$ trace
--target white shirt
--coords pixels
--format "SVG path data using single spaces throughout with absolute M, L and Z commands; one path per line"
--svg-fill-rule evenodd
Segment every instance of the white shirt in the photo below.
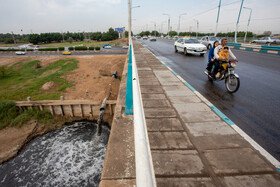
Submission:
M 214 55 L 215 59 L 218 59 L 219 58 L 219 54 L 218 56 L 219 52 L 221 52 L 223 48 L 223 46 L 222 45 L 218 45 L 214 50 Z M 237 59 L 230 49 L 229 47 L 229 51 L 228 49 L 229 53 L 229 54 L 233 59 Z

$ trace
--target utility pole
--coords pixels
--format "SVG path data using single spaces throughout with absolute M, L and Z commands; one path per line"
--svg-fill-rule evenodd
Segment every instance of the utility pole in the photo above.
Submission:
M 15 39 L 13 31 L 11 31 L 13 40 L 14 40 L 14 44 L 16 44 L 16 39 Z
M 251 18 L 252 10 L 253 9 L 246 7 L 242 7 L 245 9 L 249 9 L 250 11 L 250 13 L 248 21 L 247 28 L 244 39 L 244 42 L 246 42 L 246 39 L 249 26 Z
M 170 27 L 170 15 L 165 13 L 163 13 L 163 15 L 167 15 L 168 17 L 168 32 L 167 33 L 169 37 Z
M 221 4 L 221 0 L 219 1 L 218 12 L 216 24 L 215 37 L 217 35 L 217 31 L 219 18 L 220 10 Z
M 130 44 L 131 34 L 131 2 L 132 1 L 128 0 L 128 36 L 129 42 Z
M 64 43 L 64 34 L 62 30 L 62 37 Z
M 156 27 L 156 23 L 154 23 L 155 29 L 155 37 L 156 35 L 156 31 L 157 33 Z
M 178 31 L 178 35 L 180 31 L 180 19 L 182 15 L 186 15 L 188 13 L 182 13 L 184 14 L 180 14 L 179 17 L 178 30 L 177 28 Z
M 244 0 L 242 0 L 240 9 L 237 21 L 236 25 L 235 36 L 235 43 L 237 43 L 237 39 L 238 25 L 239 21 L 242 9 Z
M 198 38 L 198 33 L 199 21 L 195 19 L 194 19 L 197 23 L 197 29 L 196 34 L 196 38 Z

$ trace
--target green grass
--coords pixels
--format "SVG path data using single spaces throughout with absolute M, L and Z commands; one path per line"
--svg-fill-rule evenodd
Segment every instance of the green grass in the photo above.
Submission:
M 39 123 L 53 123 L 54 121 L 51 114 L 49 112 L 45 111 L 41 111 L 37 109 L 29 110 L 25 110 L 24 112 L 20 113 L 14 102 L 15 101 L 5 100 L 0 100 L 0 130 L 8 126 L 13 126 L 20 127 L 27 122 L 32 119 L 36 119 Z
M 102 46 L 106 44 L 112 44 L 117 40 L 112 40 L 114 41 L 104 41 L 100 42 L 94 41 L 89 41 L 91 42 L 85 41 L 76 42 L 68 43 L 70 42 L 58 43 L 42 44 L 40 44 L 40 47 L 67 47 L 80 45 L 84 45 L 88 47 L 97 46 Z M 126 45 L 124 42 L 123 45 Z
M 39 60 L 31 61 L 20 61 L 16 63 L 9 67 L 4 77 L 0 77 L 0 99 L 19 100 L 25 100 L 29 96 L 34 100 L 57 100 L 60 96 L 63 91 L 67 88 L 74 85 L 65 79 L 61 77 L 70 72 L 78 67 L 78 61 L 74 59 L 68 59 L 63 59 L 50 64 L 46 67 L 36 68 L 40 62 Z M 48 91 L 47 92 L 41 89 L 42 85 L 51 81 L 56 82 L 56 87 Z
M 16 45 L 25 44 L 29 42 L 17 42 L 17 44 L 5 44 L 4 42 L 0 42 L 0 47 L 12 47 Z

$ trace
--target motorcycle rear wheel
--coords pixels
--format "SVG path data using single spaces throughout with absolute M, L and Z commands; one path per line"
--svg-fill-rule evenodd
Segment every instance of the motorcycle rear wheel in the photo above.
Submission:
M 226 88 L 228 92 L 232 93 L 236 92 L 239 88 L 240 86 L 240 82 L 239 78 L 234 75 L 229 75 L 225 80 L 225 82 Z

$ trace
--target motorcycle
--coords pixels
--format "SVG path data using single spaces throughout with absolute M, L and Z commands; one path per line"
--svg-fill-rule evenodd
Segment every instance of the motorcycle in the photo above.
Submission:
M 234 74 L 234 70 L 236 66 L 236 61 L 222 61 L 224 62 L 220 63 L 220 66 L 218 70 L 219 74 L 217 73 L 219 76 L 213 75 L 212 70 L 210 74 L 206 70 L 204 73 L 208 76 L 208 80 L 212 82 L 213 81 L 218 81 L 225 80 L 225 85 L 228 92 L 232 93 L 236 92 L 239 88 L 240 84 L 239 76 L 235 73 Z

